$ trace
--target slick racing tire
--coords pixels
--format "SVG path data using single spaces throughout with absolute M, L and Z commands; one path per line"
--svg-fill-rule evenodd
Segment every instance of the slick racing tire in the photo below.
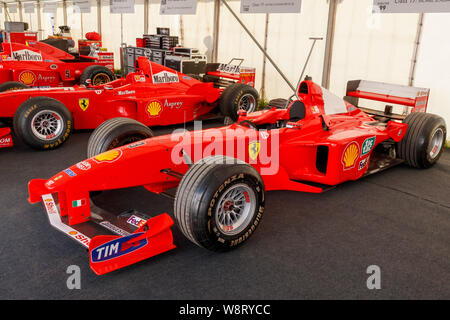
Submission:
M 239 246 L 249 239 L 261 221 L 264 209 L 264 183 L 258 172 L 251 166 L 239 160 L 222 156 L 211 156 L 203 159 L 192 166 L 183 177 L 177 189 L 174 206 L 174 215 L 176 224 L 187 238 L 194 243 L 209 250 L 219 252 L 227 251 Z
M 109 150 L 145 139 L 149 138 L 154 136 L 152 130 L 143 124 L 133 119 L 121 117 L 110 119 L 104 122 L 98 127 L 94 131 L 91 135 L 88 141 L 87 154 L 89 158 Z
M 409 166 L 424 169 L 433 166 L 439 159 L 443 151 L 446 138 L 446 125 L 444 119 L 437 115 L 418 112 L 413 112 L 406 117 L 403 122 L 408 124 L 407 132 L 401 141 L 397 144 L 397 150 L 399 158 L 403 159 Z
M 60 146 L 68 139 L 72 132 L 73 126 L 73 120 L 70 112 L 62 103 L 55 99 L 47 97 L 34 97 L 22 103 L 16 111 L 13 121 L 13 125 L 16 135 L 20 137 L 25 143 L 33 148 L 40 150 L 49 150 L 54 149 Z
M 278 98 L 276 99 L 270 100 L 267 107 L 269 109 L 274 107 L 278 109 L 286 109 L 288 102 L 288 100 L 283 98 Z
M 0 84 L 0 92 L 4 92 L 8 91 L 26 89 L 30 88 L 30 87 L 21 82 L 13 81 L 10 81 Z
M 103 66 L 97 65 L 92 65 L 84 69 L 81 75 L 80 80 L 80 85 L 88 85 L 89 81 L 91 85 L 96 86 L 100 85 L 105 84 L 114 80 L 115 80 L 115 76 L 113 72 L 109 69 Z
M 219 99 L 219 108 L 222 114 L 222 115 L 230 117 L 233 121 L 237 121 L 238 115 L 239 110 L 243 110 L 249 113 L 255 111 L 258 105 L 259 95 L 255 88 L 245 84 L 236 83 L 230 85 L 223 91 L 221 96 Z

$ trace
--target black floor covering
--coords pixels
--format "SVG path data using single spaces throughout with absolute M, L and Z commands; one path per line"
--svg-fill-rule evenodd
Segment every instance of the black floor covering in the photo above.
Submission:
M 430 170 L 416 170 L 402 165 L 358 181 L 344 184 L 322 195 L 281 191 L 267 193 L 265 215 L 257 231 L 247 243 L 237 250 L 223 254 L 212 253 L 196 246 L 184 238 L 178 229 L 173 227 L 176 249 L 132 266 L 103 276 L 97 276 L 90 270 L 87 252 L 73 241 L 51 227 L 41 205 L 30 205 L 27 201 L 27 182 L 33 178 L 48 178 L 57 172 L 85 158 L 85 153 L 89 132 L 75 133 L 60 149 L 49 152 L 36 152 L 19 143 L 15 148 L 0 150 L 0 299 L 450 299 L 450 151 L 446 150 L 438 164 Z M 99 201 L 113 207 L 126 209 L 132 207 L 154 215 L 164 212 L 173 213 L 171 200 L 149 193 L 140 187 L 127 190 L 105 192 Z M 381 267 L 381 290 L 369 290 L 366 285 L 367 269 L 371 264 Z M 71 265 L 78 265 L 81 269 L 81 290 L 68 290 L 66 268 Z M 167 128 L 157 133 L 169 132 Z

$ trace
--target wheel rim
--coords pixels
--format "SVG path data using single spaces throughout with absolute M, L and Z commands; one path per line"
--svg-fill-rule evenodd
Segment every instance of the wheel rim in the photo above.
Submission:
M 246 94 L 244 94 L 240 99 L 238 103 L 238 106 L 239 110 L 243 110 L 249 112 L 249 113 L 254 111 L 256 107 L 256 100 L 254 96 L 252 94 L 248 93 Z
M 232 186 L 227 189 L 220 198 L 217 205 L 215 215 L 216 224 L 225 235 L 235 235 L 240 233 L 247 227 L 251 220 L 256 207 L 256 194 L 248 185 L 240 183 Z
M 48 141 L 53 139 L 59 136 L 63 130 L 63 123 L 62 118 L 60 114 L 54 111 L 50 110 L 43 110 L 39 112 L 32 118 L 31 127 L 33 134 L 38 138 L 42 140 Z
M 429 149 L 429 155 L 431 159 L 435 159 L 439 154 L 442 148 L 443 144 L 444 133 L 442 129 L 438 128 L 434 133 L 432 137 Z
M 95 75 L 92 80 L 92 84 L 95 85 L 95 86 L 104 84 L 110 82 L 110 77 L 105 73 L 99 73 Z

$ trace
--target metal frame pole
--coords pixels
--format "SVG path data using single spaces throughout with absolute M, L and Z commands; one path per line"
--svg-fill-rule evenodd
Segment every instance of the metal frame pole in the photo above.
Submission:
M 18 3 L 19 19 L 21 21 L 23 21 L 22 7 L 22 3 L 21 1 L 17 1 Z
M 413 86 L 414 85 L 415 75 L 416 68 L 418 55 L 421 41 L 424 21 L 424 13 L 420 13 L 419 15 L 417 28 L 412 59 L 411 63 L 409 79 L 409 86 Z
M 220 1 L 224 4 L 234 17 L 239 23 L 246 32 L 255 43 L 260 50 L 261 50 L 264 55 L 270 62 L 283 79 L 294 92 L 296 92 L 296 89 L 280 69 L 274 61 L 267 53 L 261 45 L 248 29 L 245 25 L 231 8 L 225 0 Z
M 261 98 L 264 100 L 266 98 L 265 93 L 265 86 L 266 70 L 266 66 L 267 60 L 266 56 L 263 57 L 262 76 L 262 82 L 260 92 Z M 269 18 L 269 13 L 266 13 L 265 22 L 264 44 L 264 51 L 267 51 L 268 34 Z
M 101 15 L 102 8 L 102 4 L 101 0 L 97 0 L 97 31 L 101 36 L 102 32 L 102 13 Z
M 335 28 L 336 16 L 337 10 L 338 0 L 329 0 L 329 8 L 327 28 L 326 44 L 325 51 L 324 64 L 322 78 L 322 86 L 327 89 L 329 89 L 331 69 L 332 57 L 333 51 L 333 47 Z
M 219 37 L 220 14 L 220 10 L 221 0 L 214 0 L 214 15 L 213 36 L 213 41 L 212 58 L 212 62 L 217 63 L 218 59 L 218 55 Z
M 41 13 L 41 5 L 40 0 L 37 0 L 36 7 L 37 12 L 38 28 L 38 40 L 42 39 L 42 30 Z
M 144 0 L 144 34 L 148 34 L 149 32 L 149 0 Z

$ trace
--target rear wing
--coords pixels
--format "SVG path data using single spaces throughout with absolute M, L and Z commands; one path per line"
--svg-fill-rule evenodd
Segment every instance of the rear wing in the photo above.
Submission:
M 241 66 L 244 60 L 240 58 L 233 58 L 228 64 L 220 63 L 210 63 L 206 64 L 205 71 L 206 77 L 204 77 L 204 81 L 209 82 L 214 82 L 217 86 L 221 87 L 225 87 L 231 84 L 236 83 L 241 83 L 250 85 L 254 87 L 255 82 L 256 68 L 245 67 Z
M 355 80 L 347 82 L 346 100 L 351 103 L 357 105 L 359 98 L 395 104 L 402 105 L 408 108 L 412 108 L 410 112 L 426 112 L 427 108 L 430 89 L 384 83 L 380 82 L 361 80 Z M 405 114 L 409 113 L 407 109 L 405 109 Z

